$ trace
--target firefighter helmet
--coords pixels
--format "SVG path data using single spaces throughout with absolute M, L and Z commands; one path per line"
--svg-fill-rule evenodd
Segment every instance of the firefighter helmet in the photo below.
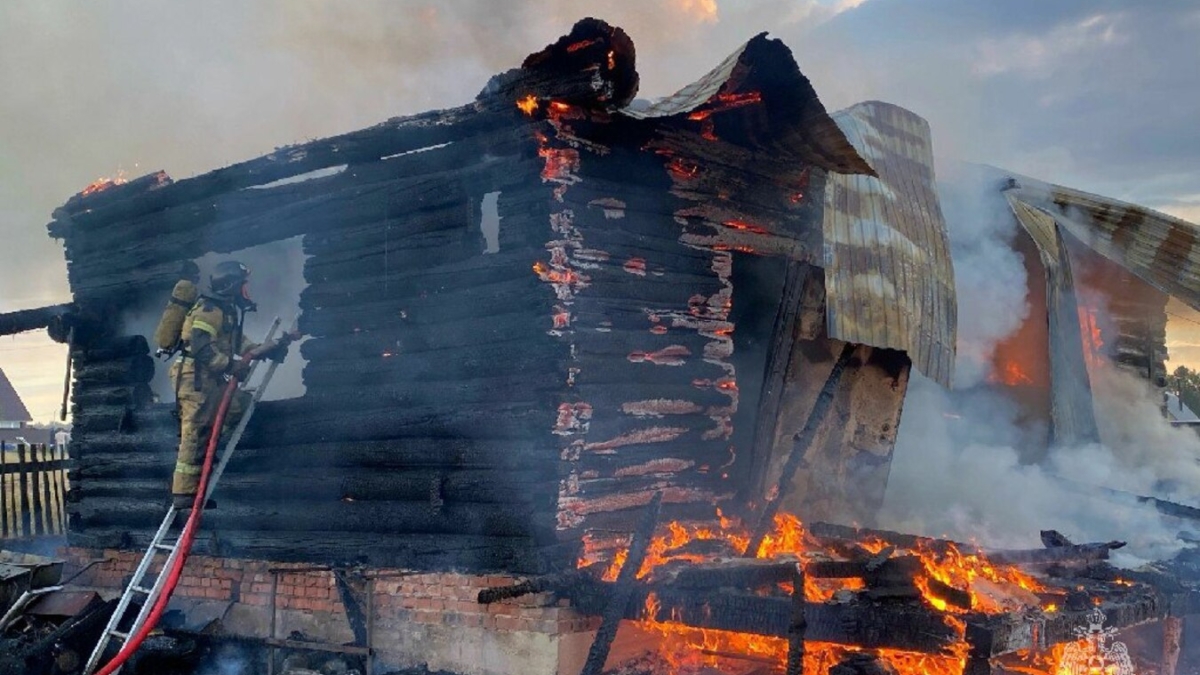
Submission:
M 251 302 L 248 294 L 247 283 L 250 273 L 249 269 L 241 263 L 236 261 L 225 261 L 217 264 L 210 277 L 210 290 L 216 296 L 229 298 L 239 302 L 239 304 Z

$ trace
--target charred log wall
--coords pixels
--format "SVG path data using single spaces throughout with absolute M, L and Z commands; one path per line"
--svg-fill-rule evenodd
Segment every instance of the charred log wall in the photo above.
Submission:
M 870 171 L 830 120 L 782 44 L 759 36 L 703 80 L 704 86 L 652 114 L 615 111 L 634 95 L 633 46 L 619 29 L 587 21 L 518 69 L 496 77 L 473 105 L 409 118 L 289 149 L 174 184 L 162 173 L 73 198 L 57 212 L 50 233 L 64 240 L 76 305 L 99 320 L 77 335 L 74 403 L 78 462 L 70 511 L 72 543 L 99 547 L 144 545 L 164 510 L 176 439 L 170 403 L 148 401 L 148 347 L 129 336 L 132 311 L 165 300 L 181 261 L 302 236 L 307 287 L 301 294 L 305 396 L 262 404 L 218 490 L 199 550 L 224 555 L 444 569 L 534 571 L 572 563 L 582 529 L 620 527 L 658 492 L 667 517 L 710 516 L 766 458 L 753 452 L 768 357 L 792 335 L 778 336 L 777 316 L 796 267 L 820 259 L 820 199 L 823 170 Z M 501 223 L 493 242 L 482 232 L 486 195 Z

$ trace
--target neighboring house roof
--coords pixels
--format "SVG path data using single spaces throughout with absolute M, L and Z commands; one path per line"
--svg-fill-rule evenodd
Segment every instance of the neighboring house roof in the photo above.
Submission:
M 31 422 L 32 418 L 28 410 L 2 369 L 0 371 L 0 421 L 13 422 Z
M 956 292 L 947 235 L 936 188 L 931 136 L 928 123 L 916 114 L 895 105 L 871 101 L 834 113 L 833 118 L 854 147 L 877 172 L 878 176 L 829 173 L 826 185 L 823 228 L 825 276 L 829 336 L 840 340 L 905 351 L 922 374 L 947 387 L 951 382 L 955 357 L 957 318 Z

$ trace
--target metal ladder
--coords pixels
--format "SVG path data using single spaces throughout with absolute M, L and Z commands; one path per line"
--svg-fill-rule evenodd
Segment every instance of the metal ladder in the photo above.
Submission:
M 111 640 L 115 638 L 123 642 L 139 633 L 154 605 L 162 593 L 168 574 L 181 552 L 179 545 L 179 535 L 171 539 L 170 533 L 180 511 L 171 505 L 151 541 L 149 546 L 135 570 L 83 671 L 84 675 L 92 675 L 98 667 Z M 271 361 L 262 381 L 257 387 L 245 389 L 253 392 L 251 399 L 232 433 L 227 441 L 217 464 L 213 467 L 202 505 L 208 501 L 244 431 L 255 408 L 278 366 L 277 362 Z M 139 595 L 144 597 L 142 606 L 132 625 L 125 632 L 118 629 L 134 598 Z M 145 580 L 155 558 L 164 553 L 166 558 L 152 585 L 146 587 Z M 276 317 L 264 338 L 264 344 L 273 339 L 281 321 Z M 252 363 L 244 381 L 249 382 L 259 362 Z

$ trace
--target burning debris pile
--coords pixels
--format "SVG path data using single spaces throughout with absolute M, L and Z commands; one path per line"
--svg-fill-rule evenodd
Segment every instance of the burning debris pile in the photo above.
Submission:
M 605 615 L 597 645 L 614 616 L 633 622 L 623 642 L 596 660 L 623 673 L 885 672 L 918 675 L 1008 672 L 1051 675 L 1072 674 L 1072 658 L 1104 659 L 1079 631 L 1097 621 L 1107 631 L 1200 610 L 1200 592 L 1169 574 L 1118 570 L 1104 562 L 1123 541 L 1075 545 L 1055 531 L 1042 532 L 1045 548 L 986 552 L 971 544 L 822 523 L 806 527 L 792 516 L 778 516 L 771 532 L 752 556 L 745 555 L 751 534 L 734 520 L 722 518 L 719 525 L 670 522 L 651 537 L 636 531 L 630 543 L 589 541 L 577 571 L 480 593 L 479 602 L 490 603 L 527 593 L 550 591 L 583 609 Z

